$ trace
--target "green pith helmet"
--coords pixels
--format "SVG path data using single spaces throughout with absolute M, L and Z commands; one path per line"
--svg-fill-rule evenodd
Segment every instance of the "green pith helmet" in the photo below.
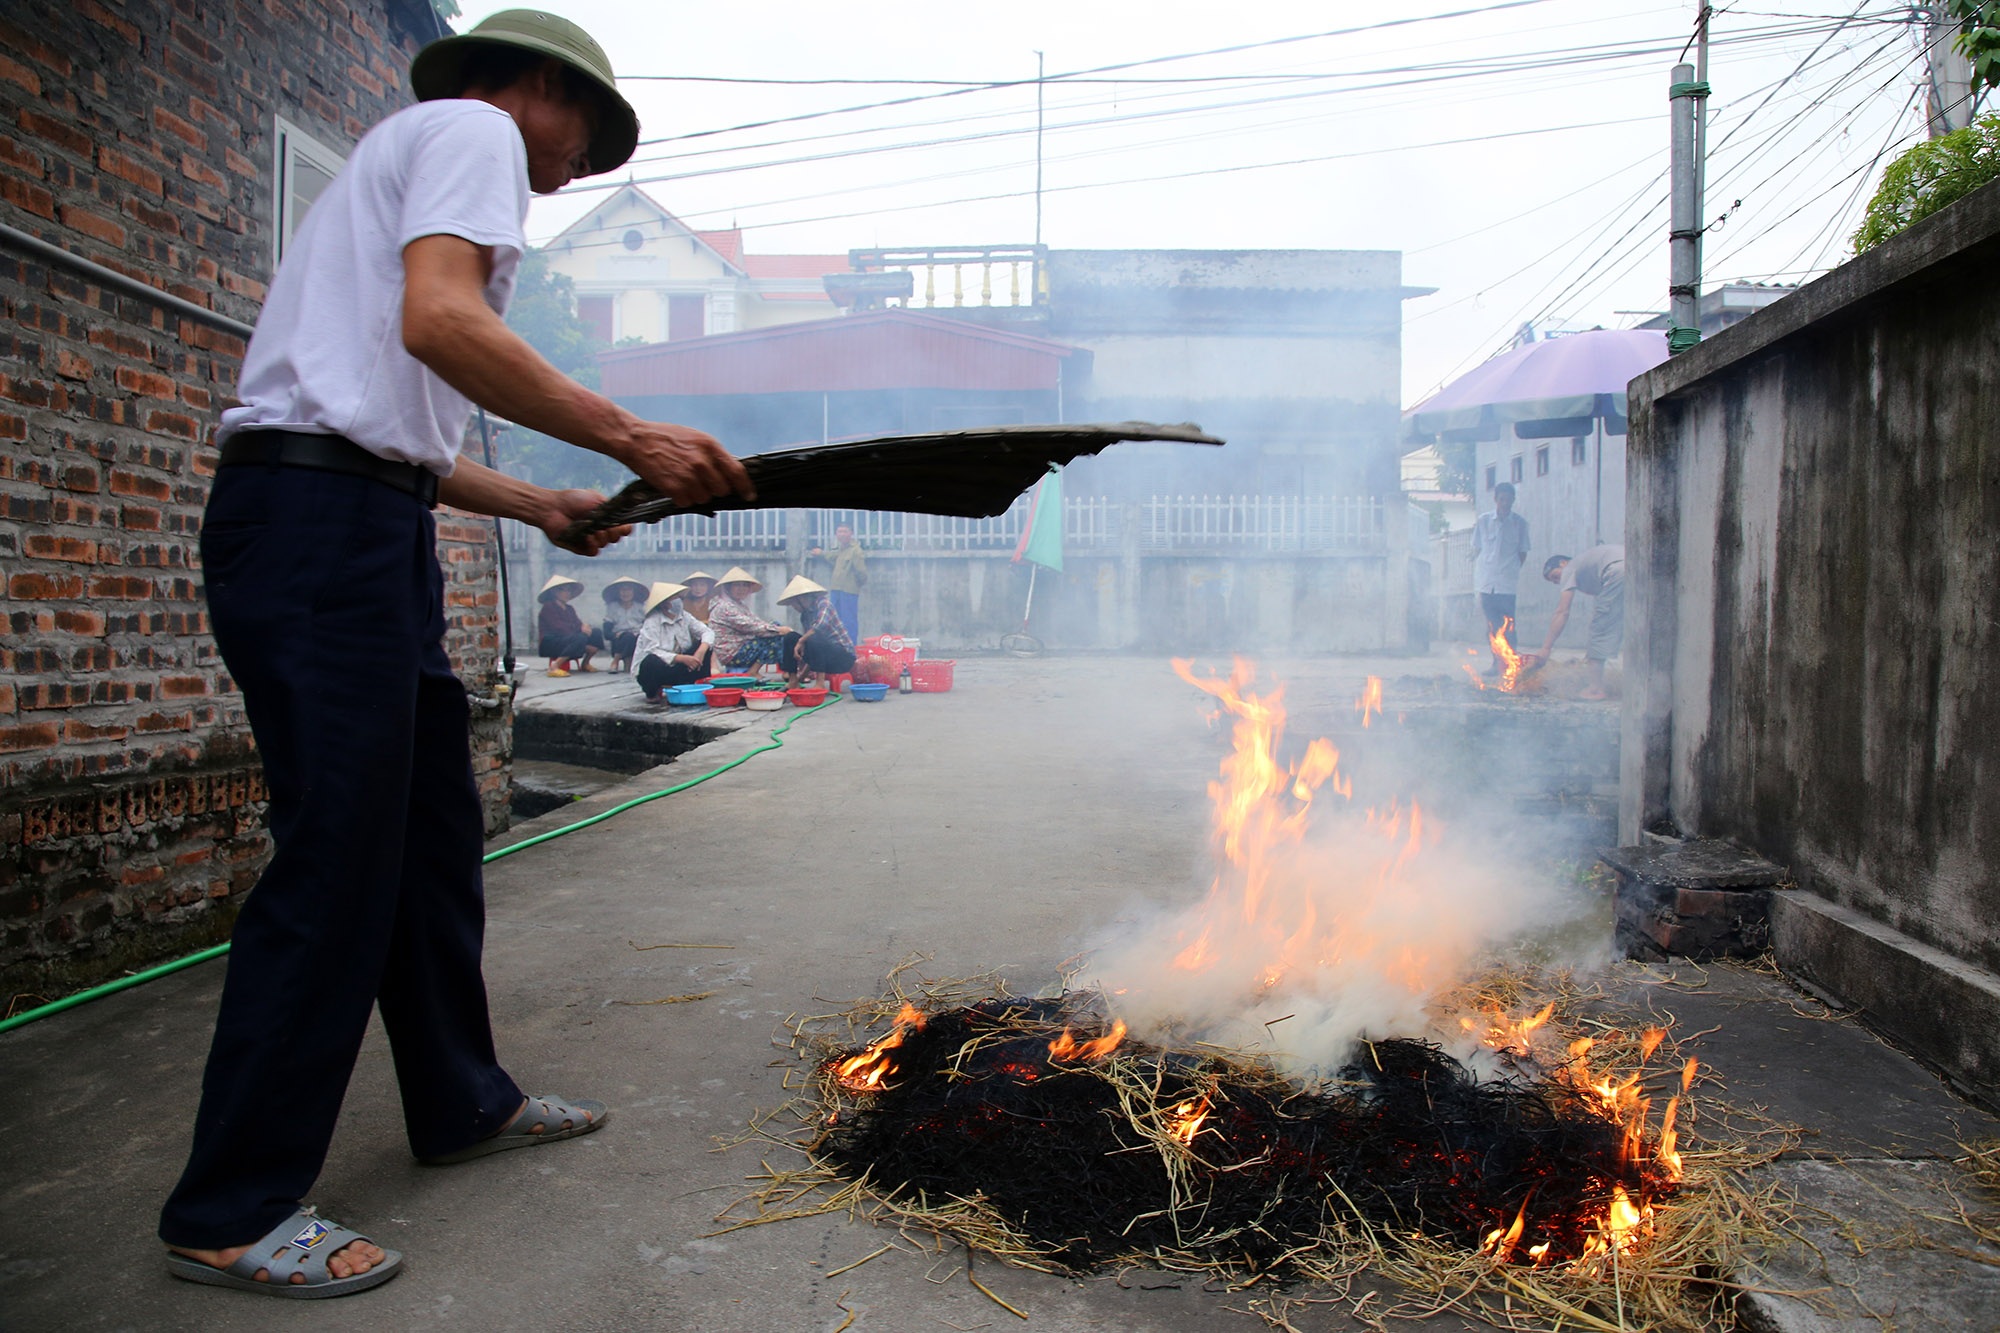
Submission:
M 531 9 L 512 9 L 494 13 L 465 34 L 437 40 L 424 47 L 413 60 L 410 73 L 412 87 L 419 101 L 456 97 L 462 93 L 462 70 L 469 47 L 479 43 L 501 44 L 529 50 L 554 58 L 586 75 L 604 90 L 603 113 L 589 149 L 589 174 L 602 174 L 623 165 L 636 149 L 639 127 L 635 111 L 617 90 L 612 66 L 600 45 L 579 26 L 559 16 Z

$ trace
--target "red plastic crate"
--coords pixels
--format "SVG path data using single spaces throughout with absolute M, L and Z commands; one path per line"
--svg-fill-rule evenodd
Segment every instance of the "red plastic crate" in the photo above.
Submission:
M 858 647 L 858 656 L 880 656 L 889 658 L 896 663 L 899 671 L 902 667 L 914 664 L 917 660 L 918 649 L 908 645 L 902 636 L 882 635 L 864 639 Z
M 927 659 L 914 662 L 910 667 L 912 692 L 946 692 L 952 689 L 955 663 L 955 659 Z

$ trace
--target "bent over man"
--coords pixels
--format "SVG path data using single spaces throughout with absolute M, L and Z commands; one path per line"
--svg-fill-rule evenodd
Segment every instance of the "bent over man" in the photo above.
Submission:
M 1590 679 L 1580 698 L 1605 699 L 1604 664 L 1621 649 L 1624 613 L 1622 545 L 1603 545 L 1587 549 L 1578 556 L 1554 555 L 1544 564 L 1544 580 L 1560 587 L 1560 596 L 1542 647 L 1526 659 L 1530 668 L 1547 661 L 1567 623 L 1574 594 L 1580 591 L 1594 599 L 1585 657 Z
M 683 504 L 750 490 L 741 466 L 706 434 L 642 421 L 558 373 L 502 322 L 522 257 L 529 196 L 624 163 L 639 131 L 600 47 L 579 28 L 551 15 L 516 9 L 422 50 L 410 73 L 419 102 L 375 126 L 313 206 L 274 278 L 243 367 L 239 398 L 217 430 L 222 455 L 200 542 L 213 632 L 243 699 L 267 773 L 275 854 L 239 916 L 187 1166 L 159 1222 L 176 1277 L 291 1298 L 348 1294 L 393 1277 L 401 1257 L 301 1206 L 322 1165 L 371 1010 L 378 1005 L 393 1051 L 412 1153 L 442 1164 L 590 1132 L 606 1120 L 601 1104 L 525 1095 L 495 1057 L 483 979 L 482 814 L 467 755 L 468 701 L 443 651 L 444 614 L 431 508 L 438 502 L 535 524 L 555 539 L 602 497 L 527 485 L 458 456 L 472 403 L 619 461 Z M 621 528 L 583 543 L 586 556 L 628 531 Z

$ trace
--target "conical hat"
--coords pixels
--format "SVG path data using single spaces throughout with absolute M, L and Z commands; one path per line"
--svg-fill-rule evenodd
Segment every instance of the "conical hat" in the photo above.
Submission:
M 746 582 L 751 584 L 760 591 L 764 586 L 761 581 L 740 566 L 734 566 L 716 581 L 722 585 L 727 585 L 740 582 Z
M 715 577 L 700 569 L 684 576 L 682 583 L 690 585 L 697 580 L 704 580 L 712 584 L 716 582 Z
M 558 589 L 568 586 L 581 590 L 584 586 L 580 581 L 560 574 L 553 574 L 538 593 L 538 601 L 548 602 Z
M 669 600 L 684 593 L 686 589 L 684 584 L 669 582 L 656 582 L 651 587 L 650 593 L 644 605 L 644 611 L 648 614 Z
M 777 600 L 781 604 L 788 603 L 796 597 L 811 593 L 824 593 L 827 589 L 802 575 L 792 577 Z
M 631 585 L 641 597 L 648 592 L 648 586 L 645 582 L 629 576 L 622 576 L 607 583 L 602 591 L 602 599 L 608 605 L 616 601 L 616 590 L 622 585 Z

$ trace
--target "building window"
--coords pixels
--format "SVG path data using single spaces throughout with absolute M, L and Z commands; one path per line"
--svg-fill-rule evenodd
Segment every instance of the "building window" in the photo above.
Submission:
M 312 205 L 344 164 L 344 157 L 279 116 L 275 120 L 274 149 L 273 266 L 280 262 Z
M 1548 445 L 1538 446 L 1536 453 L 1536 476 L 1548 476 L 1550 469 L 1550 449 Z
M 1489 464 L 1485 470 L 1485 489 L 1490 492 L 1495 489 L 1497 480 L 1497 464 Z
M 614 298 L 609 295 L 589 296 L 579 296 L 576 301 L 578 319 L 589 327 L 592 337 L 608 347 L 614 340 Z
M 1589 460 L 1589 443 L 1587 437 L 1574 437 L 1572 441 L 1572 459 L 1573 465 L 1585 465 Z
M 702 337 L 706 331 L 705 296 L 698 295 L 676 295 L 668 297 L 668 341 L 674 341 Z
M 630 229 L 625 232 L 622 238 L 622 246 L 628 251 L 635 252 L 642 248 L 644 241 L 642 233 L 636 229 Z
M 1514 455 L 1511 460 L 1510 469 L 1510 480 L 1518 484 L 1524 480 L 1524 460 L 1522 455 Z

